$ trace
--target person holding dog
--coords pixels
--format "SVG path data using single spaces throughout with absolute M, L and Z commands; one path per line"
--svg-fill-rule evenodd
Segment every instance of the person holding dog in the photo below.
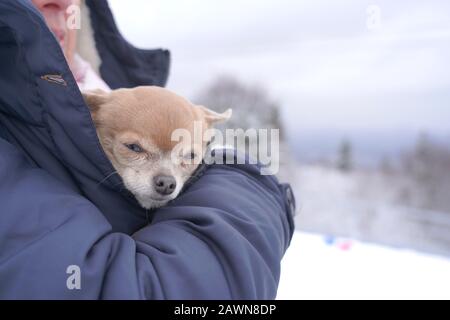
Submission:
M 295 202 L 290 187 L 279 183 L 275 177 L 260 175 L 257 165 L 210 165 L 202 167 L 195 179 L 179 198 L 162 208 L 152 211 L 143 209 L 132 195 L 123 188 L 119 176 L 110 174 L 113 170 L 99 143 L 88 109 L 80 93 L 81 87 L 128 88 L 144 85 L 165 86 L 169 72 L 170 54 L 164 49 L 144 50 L 133 48 L 119 33 L 106 0 L 87 0 L 80 3 L 87 24 L 77 31 L 66 29 L 67 8 L 76 3 L 72 0 L 1 0 L 0 8 L 0 299 L 275 299 L 280 273 L 280 262 L 293 234 L 293 217 Z

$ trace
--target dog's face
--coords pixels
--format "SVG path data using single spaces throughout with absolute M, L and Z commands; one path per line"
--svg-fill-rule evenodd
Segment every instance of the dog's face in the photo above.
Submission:
M 211 128 L 214 123 L 227 120 L 231 115 L 231 109 L 221 115 L 204 107 L 194 105 L 183 98 L 165 89 L 157 87 L 139 87 L 134 89 L 121 89 L 110 92 L 95 91 L 82 93 L 90 109 L 102 147 L 128 190 L 132 192 L 142 207 L 150 209 L 162 206 L 177 196 L 183 187 L 184 183 L 189 179 L 203 158 L 208 140 L 202 138 L 207 130 Z M 175 131 L 180 129 L 185 133 L 189 133 L 192 139 L 184 139 L 177 141 L 172 135 Z M 198 128 L 202 128 L 200 140 L 193 135 L 199 135 Z

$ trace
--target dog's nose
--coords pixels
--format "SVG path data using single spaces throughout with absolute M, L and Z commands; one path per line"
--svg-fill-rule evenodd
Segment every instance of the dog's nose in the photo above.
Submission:
M 162 175 L 154 177 L 154 183 L 155 189 L 159 194 L 164 195 L 168 195 L 172 194 L 175 190 L 176 186 L 176 181 L 174 177 L 172 176 L 165 176 Z

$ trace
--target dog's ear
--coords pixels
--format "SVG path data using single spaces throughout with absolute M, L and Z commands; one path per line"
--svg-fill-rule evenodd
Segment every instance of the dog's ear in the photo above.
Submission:
M 91 90 L 82 92 L 82 95 L 86 103 L 90 110 L 93 114 L 97 112 L 97 111 L 101 108 L 99 107 L 107 101 L 108 93 L 100 89 L 94 89 L 96 90 Z
M 229 109 L 222 113 L 218 113 L 203 106 L 198 106 L 203 113 L 205 121 L 211 124 L 217 123 L 224 122 L 230 119 L 232 115 L 232 109 Z

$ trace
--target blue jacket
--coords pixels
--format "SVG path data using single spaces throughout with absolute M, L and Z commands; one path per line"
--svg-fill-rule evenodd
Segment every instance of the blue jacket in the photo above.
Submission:
M 289 244 L 293 229 L 292 215 L 295 204 L 288 186 L 279 184 L 275 178 L 260 175 L 257 167 L 252 165 L 211 165 L 200 170 L 198 176 L 180 196 L 166 207 L 150 212 L 140 208 L 133 196 L 122 188 L 118 175 L 109 176 L 113 169 L 101 148 L 89 113 L 57 42 L 29 0 L 0 0 L 0 298 L 110 299 L 270 299 L 275 297 L 280 273 L 280 261 Z M 126 43 L 117 30 L 105 0 L 89 1 L 97 48 L 102 59 L 101 75 L 112 88 L 151 84 L 164 85 L 168 74 L 169 54 L 166 50 L 139 50 Z

